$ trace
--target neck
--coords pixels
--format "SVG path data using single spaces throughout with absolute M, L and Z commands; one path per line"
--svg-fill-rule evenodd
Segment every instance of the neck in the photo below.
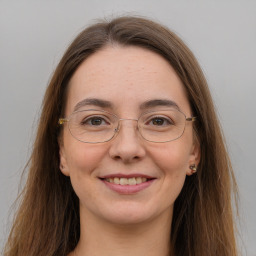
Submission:
M 170 250 L 171 216 L 172 214 L 170 209 L 164 214 L 144 223 L 134 224 L 116 224 L 105 222 L 94 216 L 88 216 L 90 213 L 80 217 L 81 233 L 79 242 L 74 252 L 74 256 L 121 256 L 139 256 L 143 255 L 152 256 L 164 256 L 171 255 Z

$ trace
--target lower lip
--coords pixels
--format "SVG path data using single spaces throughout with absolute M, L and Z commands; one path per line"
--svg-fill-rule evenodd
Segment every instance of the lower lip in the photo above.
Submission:
M 153 179 L 136 185 L 120 185 L 113 183 L 108 182 L 105 180 L 101 180 L 107 187 L 116 192 L 120 194 L 134 194 L 139 192 L 149 187 L 155 180 L 156 179 Z

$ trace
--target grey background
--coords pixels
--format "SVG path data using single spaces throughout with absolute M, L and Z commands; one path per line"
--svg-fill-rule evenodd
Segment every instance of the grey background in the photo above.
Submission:
M 11 219 L 13 212 L 10 207 L 17 196 L 20 178 L 24 165 L 28 159 L 33 140 L 42 98 L 47 84 L 54 69 L 64 50 L 78 32 L 95 19 L 123 14 L 130 14 L 145 15 L 165 24 L 177 33 L 189 46 L 197 57 L 207 77 L 215 102 L 216 106 L 226 137 L 240 191 L 241 237 L 240 243 L 243 251 L 243 255 L 256 256 L 256 187 L 255 183 L 256 175 L 255 164 L 256 120 L 255 116 L 256 104 L 255 98 L 256 92 L 255 64 L 256 56 L 256 1 L 244 0 L 211 0 L 182 0 L 178 1 L 168 0 L 131 0 L 127 1 L 117 0 L 86 0 L 24 1 L 0 0 L 0 249 L 2 248 L 11 224 Z

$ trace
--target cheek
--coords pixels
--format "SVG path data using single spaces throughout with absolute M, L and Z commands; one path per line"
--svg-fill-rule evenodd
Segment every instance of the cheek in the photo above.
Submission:
M 184 184 L 186 176 L 188 165 L 190 153 L 190 145 L 187 141 L 185 144 L 182 140 L 172 141 L 172 142 L 156 146 L 151 148 L 150 153 L 151 157 L 159 169 L 162 180 L 161 186 L 162 194 L 166 195 L 165 197 L 161 197 L 163 201 L 169 203 L 173 204 L 180 192 Z
M 74 190 L 76 194 L 80 200 L 80 203 L 87 202 L 92 202 L 97 199 L 97 191 L 95 191 L 95 187 L 97 182 L 97 171 L 95 171 L 99 165 L 107 150 L 102 146 L 83 143 L 78 141 L 70 140 L 71 143 L 65 144 L 69 146 L 67 148 L 66 146 L 67 163 L 69 171 L 71 183 Z
M 151 157 L 158 166 L 166 175 L 171 174 L 175 175 L 186 174 L 189 158 L 189 147 L 177 140 L 178 141 L 173 141 L 169 143 L 155 147 L 150 150 L 151 154 L 150 153 Z
M 70 176 L 78 176 L 88 174 L 86 175 L 91 174 L 98 165 L 100 161 L 104 156 L 106 152 L 106 148 L 102 145 L 100 147 L 97 143 L 97 145 L 83 143 L 79 141 L 77 141 L 72 138 L 71 139 L 67 139 L 65 147 L 68 169 L 69 167 Z

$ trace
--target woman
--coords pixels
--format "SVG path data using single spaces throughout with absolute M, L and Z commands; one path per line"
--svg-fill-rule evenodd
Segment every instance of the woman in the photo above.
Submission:
M 232 192 L 236 192 L 236 185 L 231 166 L 206 81 L 200 68 L 192 53 L 176 35 L 164 27 L 149 20 L 135 17 L 121 17 L 108 22 L 98 23 L 82 31 L 69 47 L 58 65 L 45 94 L 40 122 L 33 152 L 29 164 L 29 173 L 27 182 L 23 192 L 22 202 L 18 212 L 5 249 L 5 256 L 30 255 L 67 255 L 71 256 L 102 255 L 171 255 L 230 256 L 238 255 L 235 242 L 234 223 L 231 204 Z

